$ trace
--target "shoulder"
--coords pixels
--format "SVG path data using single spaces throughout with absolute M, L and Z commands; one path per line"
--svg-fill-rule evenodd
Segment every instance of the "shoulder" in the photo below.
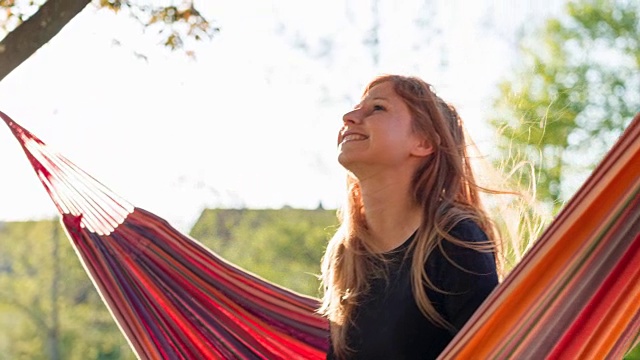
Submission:
M 433 284 L 437 290 L 433 292 L 433 298 L 439 301 L 438 308 L 444 316 L 456 329 L 460 329 L 484 300 L 498 284 L 498 278 L 494 252 L 492 248 L 492 241 L 477 223 L 472 220 L 463 220 L 456 224 L 448 233 L 455 240 L 441 239 L 439 245 L 432 251 L 430 267 Z
M 495 272 L 495 256 L 492 242 L 484 231 L 474 220 L 466 219 L 459 222 L 450 229 L 449 234 L 453 239 L 440 239 L 440 241 L 431 254 L 432 265 L 448 272 L 452 269 L 484 273 L 491 272 Z
M 455 238 L 462 241 L 475 243 L 476 242 L 485 242 L 489 240 L 484 230 L 474 221 L 470 219 L 464 219 L 455 224 L 449 232 L 450 235 Z

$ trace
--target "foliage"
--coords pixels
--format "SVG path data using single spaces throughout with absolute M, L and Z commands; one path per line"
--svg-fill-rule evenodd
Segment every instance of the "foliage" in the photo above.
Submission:
M 335 211 L 327 210 L 305 210 L 286 208 L 278 210 L 229 209 L 215 209 L 205 210 L 193 228 L 190 234 L 225 259 L 284 287 L 312 296 L 319 296 L 319 281 L 317 277 L 320 271 L 320 261 L 328 240 L 336 230 L 337 222 Z
M 497 115 L 490 123 L 501 133 L 498 142 L 502 159 L 510 159 L 511 163 L 503 164 L 525 188 L 535 184 L 537 197 L 552 208 L 555 214 L 593 169 L 640 108 L 640 3 L 629 0 L 582 0 L 567 2 L 565 15 L 548 20 L 543 28 L 525 39 L 522 49 L 523 59 L 522 68 L 500 85 L 500 94 L 495 103 Z M 640 344 L 628 354 L 624 359 L 640 359 Z M 534 165 L 535 172 L 529 171 L 527 164 Z
M 175 5 L 175 2 L 167 6 L 155 6 L 150 3 L 145 1 L 127 0 L 99 0 L 97 5 L 118 12 L 124 8 L 145 27 L 156 29 L 162 38 L 162 43 L 166 46 L 172 49 L 182 49 L 187 38 L 191 38 L 198 40 L 205 38 L 211 39 L 215 33 L 219 32 L 219 28 L 214 26 L 206 19 L 202 15 L 194 6 L 192 1 L 182 1 L 179 5 Z
M 501 151 L 500 158 L 516 159 L 511 163 L 502 165 L 516 173 L 516 177 L 525 184 L 535 183 L 539 199 L 552 206 L 555 213 L 559 210 L 563 202 L 569 199 L 615 141 L 640 107 L 640 41 L 637 35 L 640 31 L 640 4 L 634 1 L 614 0 L 584 0 L 566 3 L 566 15 L 548 20 L 542 30 L 525 39 L 522 51 L 524 58 L 521 70 L 500 85 L 500 94 L 495 105 L 497 115 L 490 123 L 501 132 L 497 143 Z M 521 171 L 527 167 L 519 167 L 522 161 L 535 165 L 535 172 Z
M 0 222 L 0 329 L 11 329 L 11 331 L 0 331 L 0 359 L 24 358 L 29 359 L 133 359 L 134 355 L 99 297 L 57 221 Z M 191 233 L 226 259 L 281 285 L 317 297 L 319 284 L 316 276 L 322 254 L 337 222 L 335 211 L 286 209 L 278 210 L 208 210 L 204 211 Z
M 133 354 L 83 269 L 58 222 L 54 221 L 5 222 L 0 228 L 0 328 L 12 331 L 0 331 L 0 359 L 93 359 L 134 359 Z
M 93 5 L 116 12 L 123 12 L 134 18 L 142 25 L 148 29 L 156 30 L 161 39 L 161 43 L 173 50 L 183 49 L 185 42 L 189 39 L 199 40 L 213 37 L 219 30 L 197 10 L 192 1 L 181 1 L 177 6 L 175 1 L 163 2 L 164 6 L 153 5 L 153 2 L 138 0 L 94 0 Z M 11 32 L 32 15 L 47 1 L 43 0 L 30 0 L 26 1 L 6 0 L 0 0 L 0 10 L 4 9 L 4 15 L 0 17 L 0 28 L 6 32 Z M 188 55 L 192 55 L 188 50 Z

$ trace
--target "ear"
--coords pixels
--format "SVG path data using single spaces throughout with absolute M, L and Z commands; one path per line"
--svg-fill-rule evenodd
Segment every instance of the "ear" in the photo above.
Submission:
M 434 151 L 434 147 L 425 139 L 416 139 L 416 141 L 411 152 L 411 155 L 418 157 L 425 157 L 433 153 Z

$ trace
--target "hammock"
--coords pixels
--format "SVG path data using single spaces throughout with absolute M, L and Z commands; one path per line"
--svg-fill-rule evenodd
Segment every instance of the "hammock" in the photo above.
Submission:
M 89 276 L 138 358 L 149 359 L 319 359 L 324 358 L 328 344 L 328 322 L 314 312 L 320 306 L 316 299 L 297 294 L 268 282 L 225 261 L 193 239 L 182 234 L 158 216 L 132 205 L 112 192 L 62 156 L 51 151 L 43 142 L 0 112 L 3 118 L 19 141 L 42 183 L 62 216 L 62 221 L 68 236 Z
M 442 358 L 477 359 L 613 359 L 622 358 L 625 352 L 637 341 L 640 328 L 640 114 L 637 114 L 619 140 L 526 256 L 484 303 L 441 355 Z
M 62 217 L 63 225 L 83 265 L 137 356 L 146 359 L 236 358 L 245 359 L 322 359 L 328 344 L 328 323 L 315 313 L 318 301 L 275 285 L 227 262 L 152 213 L 131 205 L 60 155 L 51 151 L 43 142 L 0 112 L 19 142 Z M 597 358 L 620 357 L 636 341 L 640 323 L 640 116 L 636 116 L 624 134 L 589 179 L 523 260 L 490 296 L 444 352 L 440 358 Z

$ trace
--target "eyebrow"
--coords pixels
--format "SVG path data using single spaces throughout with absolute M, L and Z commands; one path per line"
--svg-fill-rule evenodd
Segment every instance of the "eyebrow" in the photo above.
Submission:
M 378 97 L 375 97 L 367 100 L 373 101 L 374 100 L 378 100 L 389 101 L 389 99 L 385 97 L 381 96 L 376 96 Z M 362 105 L 363 101 L 361 101 L 353 107 L 356 109 Z

